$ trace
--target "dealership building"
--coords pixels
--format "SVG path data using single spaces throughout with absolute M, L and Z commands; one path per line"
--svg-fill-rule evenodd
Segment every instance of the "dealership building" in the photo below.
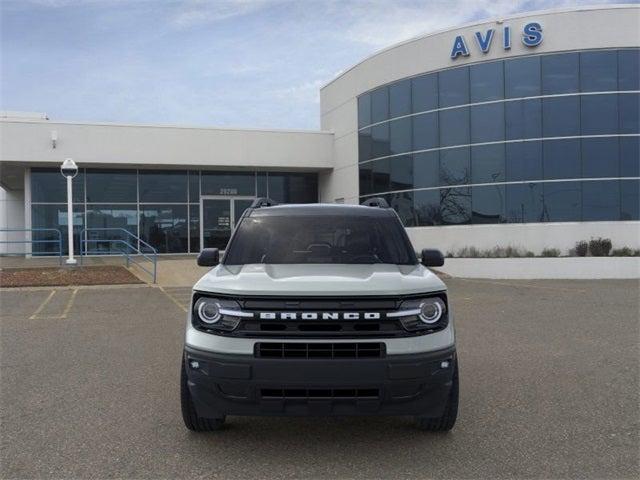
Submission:
M 389 47 L 361 61 L 324 86 L 320 92 L 321 131 L 260 130 L 71 122 L 48 119 L 45 115 L 5 112 L 0 122 L 1 229 L 67 228 L 66 187 L 58 167 L 65 158 L 72 157 L 81 169 L 74 180 L 74 223 L 78 239 L 83 228 L 124 228 L 154 246 L 161 253 L 194 253 L 205 247 L 224 247 L 241 213 L 254 198 L 264 196 L 286 203 L 358 203 L 372 197 L 384 197 L 402 219 L 416 248 L 433 247 L 449 252 L 466 247 L 517 246 L 539 253 L 545 248 L 559 248 L 564 254 L 578 241 L 603 236 L 611 239 L 615 247 L 640 248 L 640 8 L 635 4 L 528 13 L 429 34 Z M 51 244 L 25 244 L 27 253 L 46 253 Z M 20 233 L 42 239 L 47 232 Z

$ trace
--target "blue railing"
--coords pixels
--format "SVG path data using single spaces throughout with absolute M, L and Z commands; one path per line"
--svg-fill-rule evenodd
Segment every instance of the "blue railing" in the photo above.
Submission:
M 157 253 L 156 249 L 129 231 L 123 228 L 86 228 L 81 231 L 80 238 L 80 260 L 82 265 L 83 256 L 92 255 L 99 255 L 112 254 L 112 247 L 115 247 L 115 254 L 122 254 L 126 260 L 127 268 L 132 262 L 152 277 L 154 283 L 156 283 L 157 275 Z M 124 233 L 124 238 L 87 238 L 91 232 L 115 232 Z M 87 245 L 91 243 L 100 244 L 109 244 L 109 249 L 107 254 L 104 250 L 89 250 Z M 137 261 L 135 257 L 142 257 L 143 261 L 147 260 L 151 265 Z M 147 252 L 143 251 L 142 247 L 147 248 Z M 150 269 L 144 268 L 146 264 Z
M 59 229 L 45 228 L 38 228 L 34 229 L 0 229 L 0 233 L 21 232 L 25 233 L 28 232 L 32 233 L 46 232 L 55 233 L 55 238 L 33 239 L 33 234 L 31 239 L 13 240 L 0 240 L 0 244 L 30 244 L 32 252 L 2 252 L 1 255 L 23 255 L 31 253 L 32 254 L 54 254 L 58 255 L 60 264 L 62 264 L 63 247 L 62 244 L 62 235 Z M 33 244 L 57 244 L 57 251 L 37 252 L 33 252 Z

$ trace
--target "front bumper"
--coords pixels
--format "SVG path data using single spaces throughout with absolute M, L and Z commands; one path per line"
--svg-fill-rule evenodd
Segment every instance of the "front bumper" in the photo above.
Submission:
M 450 391 L 456 359 L 455 347 L 424 353 L 404 355 L 389 355 L 385 358 L 365 359 L 288 359 L 256 358 L 252 356 L 212 353 L 186 346 L 184 358 L 189 390 L 198 415 L 205 418 L 216 418 L 226 415 L 312 416 L 319 415 L 415 415 L 429 417 L 441 416 Z M 443 368 L 443 362 L 449 363 Z

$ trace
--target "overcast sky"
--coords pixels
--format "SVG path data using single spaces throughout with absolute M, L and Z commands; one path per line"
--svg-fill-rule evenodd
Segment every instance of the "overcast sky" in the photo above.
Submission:
M 381 48 L 416 35 L 480 19 L 518 12 L 593 3 L 561 0 L 437 0 L 433 1 L 349 0 L 1 0 L 1 73 L 0 110 L 41 111 L 58 120 L 180 124 L 191 125 L 315 129 L 319 126 L 319 87 L 353 64 Z

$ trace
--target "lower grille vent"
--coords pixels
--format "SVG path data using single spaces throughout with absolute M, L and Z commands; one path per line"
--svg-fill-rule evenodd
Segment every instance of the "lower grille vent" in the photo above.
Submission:
M 261 389 L 261 398 L 280 398 L 303 399 L 325 398 L 334 399 L 372 398 L 380 398 L 379 389 L 374 388 L 366 389 L 349 389 L 345 388 L 333 389 Z
M 383 343 L 291 343 L 269 342 L 261 342 L 256 344 L 255 351 L 255 356 L 263 358 L 287 358 L 310 359 L 339 359 L 350 358 L 354 359 L 367 358 L 383 358 L 385 352 Z

